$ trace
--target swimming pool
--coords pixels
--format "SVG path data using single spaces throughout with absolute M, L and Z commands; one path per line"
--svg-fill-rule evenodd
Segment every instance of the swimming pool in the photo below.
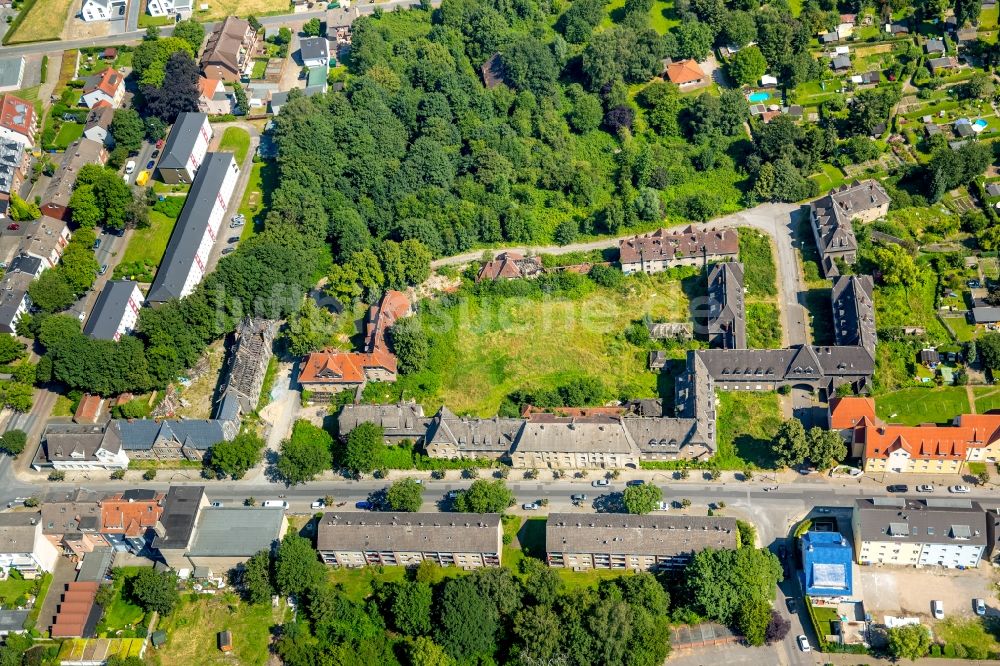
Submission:
M 983 120 L 984 119 L 979 119 L 972 124 L 975 126 L 981 128 L 986 128 L 988 125 L 987 121 Z
M 770 96 L 768 92 L 755 92 L 748 95 L 748 102 L 759 102 L 766 101 Z

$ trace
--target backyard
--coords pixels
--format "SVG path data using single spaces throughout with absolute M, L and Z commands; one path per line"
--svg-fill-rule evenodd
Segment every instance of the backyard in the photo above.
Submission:
M 779 395 L 774 392 L 728 391 L 716 391 L 718 410 L 717 453 L 714 460 L 720 469 L 741 470 L 751 464 L 760 468 L 774 468 L 774 462 L 771 443 L 782 421 Z
M 156 628 L 167 632 L 167 642 L 162 648 L 147 653 L 147 663 L 169 666 L 176 664 L 197 664 L 204 666 L 239 663 L 244 666 L 262 666 L 268 663 L 269 655 L 270 630 L 273 625 L 282 623 L 286 619 L 287 609 L 283 600 L 276 609 L 269 603 L 253 605 L 241 601 L 232 593 L 212 595 L 191 594 L 182 596 L 182 602 L 171 615 L 161 620 Z M 217 633 L 224 630 L 232 631 L 233 638 L 233 651 L 229 654 L 217 650 Z
M 52 40 L 56 40 L 60 38 L 69 13 L 70 6 L 74 4 L 74 0 L 36 0 L 26 9 L 22 9 L 23 15 L 19 15 L 11 32 L 4 36 L 3 44 L 14 44 Z
M 903 389 L 875 397 L 877 415 L 885 421 L 909 425 L 918 425 L 924 423 L 948 423 L 957 415 L 970 412 L 966 388 L 961 387 L 916 387 Z
M 17 574 L 9 575 L 6 580 L 0 581 L 0 607 L 7 608 L 15 607 L 18 600 L 23 598 L 29 596 L 36 587 L 35 581 L 30 580 L 26 580 Z
M 227 127 L 223 134 L 218 147 L 218 151 L 230 151 L 234 153 L 237 165 L 241 168 L 250 146 L 250 135 L 246 130 L 239 127 Z
M 656 397 L 659 377 L 647 368 L 648 349 L 629 342 L 624 336 L 625 329 L 648 314 L 654 321 L 689 321 L 688 300 L 684 287 L 696 288 L 702 273 L 688 270 L 628 277 L 620 288 L 601 287 L 589 280 L 581 280 L 580 290 L 571 297 L 532 294 L 522 297 L 481 296 L 471 293 L 460 296 L 454 304 L 422 312 L 420 319 L 431 339 L 431 354 L 426 370 L 402 377 L 390 391 L 423 401 L 426 411 L 433 412 L 443 403 L 459 414 L 468 413 L 486 417 L 496 415 L 506 396 L 515 391 L 557 388 L 575 379 L 588 378 L 599 381 L 608 397 Z
M 951 617 L 934 624 L 934 630 L 935 638 L 939 641 L 953 646 L 960 645 L 965 647 L 967 652 L 971 649 L 979 651 L 984 654 L 976 656 L 994 655 L 1000 651 L 1000 645 L 996 637 L 998 628 L 996 618 L 967 618 L 963 619 Z M 968 654 L 969 658 L 974 655 Z
M 85 127 L 82 123 L 64 122 L 56 135 L 53 146 L 58 150 L 66 150 L 69 145 L 83 136 Z
M 241 236 L 244 241 L 251 236 L 263 226 L 263 218 L 268 206 L 271 193 L 276 185 L 277 177 L 277 164 L 271 161 L 253 163 L 249 179 L 238 212 L 243 215 L 247 222 L 242 229 Z
M 149 212 L 150 227 L 143 229 L 135 229 L 121 261 L 114 271 L 114 278 L 118 279 L 126 277 L 141 282 L 151 282 L 162 258 L 177 218 L 155 209 Z M 167 199 L 179 199 L 183 201 L 183 197 L 168 197 Z
M 113 586 L 114 593 L 112 603 L 105 607 L 103 616 L 97 627 L 97 632 L 101 637 L 120 638 L 135 638 L 135 628 L 143 619 L 145 615 L 143 610 L 126 599 L 123 594 L 124 587 L 128 580 L 141 569 L 137 567 L 124 567 L 114 570 L 115 576 Z

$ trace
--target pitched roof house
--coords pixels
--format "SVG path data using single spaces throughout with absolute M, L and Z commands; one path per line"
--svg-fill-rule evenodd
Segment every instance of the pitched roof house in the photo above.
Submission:
M 821 266 L 826 277 L 835 277 L 840 274 L 836 264 L 837 258 L 851 265 L 856 261 L 857 244 L 852 225 L 853 219 L 859 219 L 863 222 L 871 222 L 887 214 L 890 198 L 879 182 L 875 180 L 865 180 L 845 185 L 814 201 L 810 205 L 812 228 L 821 259 Z
M 680 231 L 670 231 L 662 229 L 652 233 L 622 240 L 619 244 L 619 259 L 623 272 L 627 274 L 639 271 L 648 273 L 659 272 L 671 267 L 684 265 L 699 266 L 715 261 L 723 261 L 737 258 L 739 249 L 738 232 L 734 229 L 701 229 L 691 225 Z
M 97 74 L 91 76 L 86 79 L 83 89 L 82 101 L 89 108 L 94 108 L 101 102 L 105 102 L 113 108 L 118 108 L 123 101 L 125 92 L 124 76 L 116 69 L 110 67 Z
M 185 112 L 180 114 L 171 129 L 156 167 L 159 178 L 164 182 L 170 184 L 193 183 L 195 175 L 206 158 L 213 132 L 206 112 Z
M 704 85 L 708 82 L 704 72 L 696 61 L 692 59 L 688 59 L 677 62 L 673 62 L 667 65 L 665 73 L 667 79 L 676 85 L 682 90 L 689 90 Z
M 237 82 L 247 70 L 257 45 L 258 34 L 245 19 L 229 16 L 209 35 L 201 60 L 202 73 L 205 77 Z
M 34 578 L 46 572 L 54 571 L 59 555 L 56 547 L 43 536 L 41 513 L 36 511 L 27 513 L 12 512 L 0 513 L 0 570 L 6 571 L 10 569 L 16 570 L 26 578 Z
M 14 140 L 28 147 L 33 147 L 37 126 L 37 120 L 33 104 L 14 95 L 6 94 L 0 102 L 0 137 Z
M 93 107 L 88 115 L 84 128 L 83 136 L 94 141 L 107 145 L 115 143 L 110 134 L 111 125 L 114 118 L 114 109 L 108 104 L 102 101 Z
M 748 346 L 745 323 L 744 290 L 744 273 L 743 264 L 736 262 L 722 262 L 712 266 L 708 276 L 708 310 L 707 321 L 708 337 L 710 345 L 727 349 L 744 349 Z
M 515 252 L 508 251 L 501 253 L 481 267 L 475 281 L 528 278 L 536 277 L 544 271 L 540 258 L 533 256 L 527 257 Z

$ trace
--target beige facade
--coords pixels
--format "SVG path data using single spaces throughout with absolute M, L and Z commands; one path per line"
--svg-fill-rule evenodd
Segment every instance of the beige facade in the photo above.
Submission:
M 890 453 L 888 458 L 866 458 L 864 464 L 864 471 L 871 473 L 877 472 L 910 473 L 941 474 L 958 473 L 965 464 L 964 460 L 938 458 L 934 459 L 914 458 L 904 449 L 900 448 Z
M 889 541 L 863 541 L 857 551 L 858 555 L 857 559 L 859 563 L 866 563 L 902 566 L 914 566 L 918 563 L 922 547 L 921 544 L 887 542 Z
M 597 451 L 581 452 L 550 450 L 552 451 L 526 451 L 516 450 L 511 454 L 512 466 L 516 468 L 534 469 L 538 468 L 565 469 L 579 468 L 584 469 L 590 468 L 597 469 L 615 469 L 638 468 L 640 456 L 638 452 L 601 452 Z

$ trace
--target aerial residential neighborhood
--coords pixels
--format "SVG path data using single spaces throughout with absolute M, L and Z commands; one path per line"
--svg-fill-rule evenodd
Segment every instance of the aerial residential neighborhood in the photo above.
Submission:
M 997 90 L 999 8 L 995 0 L 924 3 L 607 1 L 495 4 L 472 0 L 239 0 L 18 0 L 0 8 L 0 665 L 17 666 L 561 664 L 571 666 L 827 665 L 1000 662 L 1000 95 Z

